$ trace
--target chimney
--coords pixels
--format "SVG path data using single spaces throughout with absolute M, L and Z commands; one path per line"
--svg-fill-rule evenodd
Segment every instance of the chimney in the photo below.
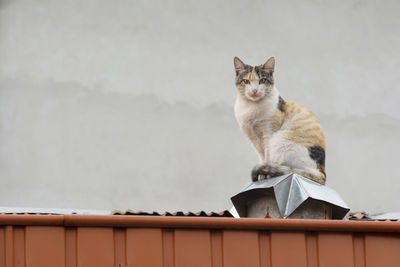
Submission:
M 267 218 L 285 218 L 308 219 L 343 219 L 349 209 L 337 192 L 330 188 L 312 181 L 297 174 L 294 173 L 250 183 L 236 195 L 231 198 L 232 202 L 240 217 Z

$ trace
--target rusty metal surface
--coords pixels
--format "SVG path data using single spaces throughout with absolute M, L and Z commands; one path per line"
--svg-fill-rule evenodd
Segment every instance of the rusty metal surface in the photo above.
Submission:
M 290 218 L 300 206 L 304 214 L 313 215 L 313 211 L 317 205 L 329 206 L 330 211 L 333 219 L 342 219 L 350 209 L 335 190 L 307 179 L 299 175 L 293 173 L 259 181 L 253 182 L 244 187 L 239 193 L 231 198 L 232 202 L 236 209 L 240 217 L 247 217 L 247 205 L 266 194 L 272 195 L 276 201 L 281 218 Z M 306 209 L 309 205 L 310 209 Z
M 77 209 L 54 209 L 42 208 L 0 207 L 0 214 L 15 215 L 60 215 L 69 214 L 92 215 L 122 215 L 145 216 L 166 216 L 189 217 L 235 217 L 231 214 L 234 210 L 229 211 L 227 210 L 219 212 L 204 212 L 206 211 L 194 212 L 191 211 L 187 212 L 180 211 L 174 212 L 167 212 L 161 213 L 155 212 L 135 211 L 130 209 L 121 211 L 117 210 L 113 211 L 101 210 Z M 400 213 L 393 212 L 375 215 L 368 214 L 365 212 L 350 212 L 346 215 L 346 219 L 351 220 L 367 220 L 371 221 L 376 220 L 383 221 L 387 220 L 396 221 L 400 219 Z
M 93 215 L 111 215 L 111 211 L 105 210 L 83 209 L 78 209 L 56 208 L 43 208 L 21 207 L 0 207 L 0 214 L 72 214 Z
M 165 213 L 152 212 L 136 211 L 128 209 L 129 210 L 121 211 L 118 210 L 112 211 L 113 216 L 114 215 L 119 215 L 150 216 L 166 216 L 187 217 L 233 217 L 231 213 L 227 210 L 219 212 L 207 212 L 203 211 L 195 212 L 190 211 L 188 212 L 179 211 L 175 212 L 163 212 Z
M 68 214 L 91 215 L 125 215 L 158 216 L 174 216 L 181 217 L 185 216 L 194 217 L 233 217 L 231 213 L 226 210 L 218 212 L 210 212 L 202 211 L 194 212 L 190 211 L 186 212 L 182 211 L 170 212 L 166 212 L 162 213 L 156 212 L 135 211 L 130 209 L 121 211 L 121 210 L 108 211 L 108 210 L 77 209 L 46 208 L 40 208 L 18 207 L 0 207 L 0 214 L 8 214 L 31 215 L 59 215 Z
M 0 215 L 0 266 L 15 267 L 84 267 L 88 266 L 105 267 L 221 267 L 272 267 L 295 266 L 305 267 L 330 266 L 352 267 L 399 266 L 400 258 L 400 232 L 385 233 L 361 231 L 342 231 L 336 225 L 358 225 L 360 230 L 368 230 L 368 225 L 387 227 L 388 224 L 400 226 L 400 222 L 338 221 L 322 221 L 326 231 L 318 231 L 317 222 L 305 220 L 255 219 L 211 218 L 144 216 L 46 215 Z M 24 226 L 20 220 L 20 225 L 9 224 L 13 220 L 3 221 L 7 217 L 15 217 L 22 220 L 57 218 L 57 225 L 47 226 L 31 225 L 29 221 Z M 269 222 L 271 227 L 259 229 L 251 223 Z M 113 226 L 100 226 L 109 219 L 115 220 Z M 217 229 L 211 227 L 219 221 L 224 223 Z M 302 225 L 303 229 L 293 228 L 293 223 Z M 130 225 L 123 227 L 122 221 L 129 221 Z M 279 230 L 271 226 L 281 225 Z M 175 222 L 175 227 L 167 222 Z M 66 226 L 74 223 L 79 226 Z M 198 228 L 192 228 L 197 223 Z M 284 225 L 292 222 L 291 226 Z M 306 228 L 305 221 L 310 228 Z M 243 228 L 231 227 L 235 225 Z
M 368 214 L 365 212 L 349 212 L 345 217 L 349 220 L 354 220 L 373 221 L 396 221 L 400 220 L 400 212 L 391 212 L 378 214 L 372 215 L 373 214 Z

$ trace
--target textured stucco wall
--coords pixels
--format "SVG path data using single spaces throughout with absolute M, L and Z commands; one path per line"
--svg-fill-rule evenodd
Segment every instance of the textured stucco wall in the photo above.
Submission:
M 246 63 L 261 64 L 272 54 L 277 58 L 276 85 L 285 99 L 297 101 L 312 109 L 324 126 L 328 142 L 327 161 L 328 185 L 338 191 L 353 210 L 379 212 L 400 210 L 400 141 L 400 113 L 398 106 L 400 91 L 400 57 L 397 52 L 400 45 L 400 2 L 396 1 L 167 1 L 108 1 L 104 0 L 68 1 L 0 0 L 0 206 L 70 207 L 75 208 L 155 210 L 218 210 L 231 207 L 229 198 L 249 181 L 249 171 L 257 161 L 257 156 L 236 125 L 233 113 L 233 104 L 236 94 L 233 82 L 233 56 L 240 56 Z

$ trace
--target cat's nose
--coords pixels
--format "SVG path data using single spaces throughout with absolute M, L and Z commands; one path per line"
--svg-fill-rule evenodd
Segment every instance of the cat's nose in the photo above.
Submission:
M 255 94 L 257 93 L 257 89 L 253 89 L 252 91 L 254 95 Z

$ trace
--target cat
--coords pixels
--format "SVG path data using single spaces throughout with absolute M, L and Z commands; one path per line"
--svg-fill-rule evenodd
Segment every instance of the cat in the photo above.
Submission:
M 324 185 L 326 181 L 325 162 L 325 152 L 326 148 L 324 132 L 318 120 L 309 109 L 295 102 L 286 102 L 280 95 L 274 84 L 275 57 L 270 57 L 263 65 L 253 66 L 245 64 L 236 56 L 234 62 L 236 77 L 237 96 L 235 104 L 235 116 L 241 129 L 250 141 L 259 156 L 260 163 L 255 166 L 251 172 L 252 181 L 260 180 L 291 173 L 295 173 Z

